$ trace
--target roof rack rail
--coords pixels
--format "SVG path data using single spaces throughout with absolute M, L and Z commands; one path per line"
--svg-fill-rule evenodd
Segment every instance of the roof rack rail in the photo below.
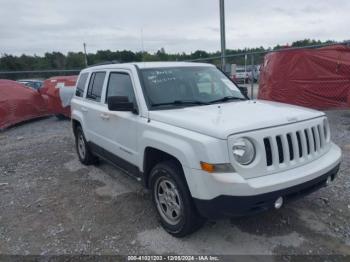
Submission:
M 88 66 L 88 68 L 96 66 L 104 65 L 115 64 L 120 64 L 120 61 L 116 60 L 111 60 L 113 61 L 108 61 L 102 62 Z

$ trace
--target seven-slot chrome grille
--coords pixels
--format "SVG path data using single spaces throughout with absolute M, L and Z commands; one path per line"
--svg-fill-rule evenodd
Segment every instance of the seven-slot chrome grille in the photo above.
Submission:
M 328 122 L 326 117 L 318 117 L 316 118 L 297 122 L 273 127 L 249 131 L 249 132 L 235 134 L 229 137 L 228 142 L 230 150 L 230 160 L 236 170 L 246 178 L 252 178 L 284 171 L 304 165 L 317 159 L 326 153 L 330 147 L 330 134 Z M 235 160 L 232 153 L 232 147 L 235 140 L 243 137 L 250 139 L 254 144 L 256 151 L 256 155 L 255 159 L 251 164 L 246 166 L 238 164 Z
M 327 122 L 323 121 L 318 124 L 297 130 L 271 136 L 264 137 L 263 140 L 265 150 L 266 162 L 266 166 L 268 167 L 272 166 L 291 165 L 296 162 L 311 159 L 322 153 L 322 151 L 328 142 L 329 138 L 329 130 Z

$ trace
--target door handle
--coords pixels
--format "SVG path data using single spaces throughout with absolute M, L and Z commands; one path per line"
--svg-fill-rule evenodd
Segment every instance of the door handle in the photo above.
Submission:
M 81 107 L 82 112 L 88 112 L 88 109 L 84 107 Z
M 100 117 L 104 120 L 109 120 L 110 116 L 107 114 L 102 114 L 104 113 L 100 114 Z

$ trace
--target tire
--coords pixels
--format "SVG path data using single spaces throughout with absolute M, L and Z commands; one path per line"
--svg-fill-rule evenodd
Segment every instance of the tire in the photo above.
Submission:
M 57 114 L 55 115 L 58 120 L 63 121 L 61 120 L 65 120 L 68 118 L 62 114 Z
M 97 162 L 97 158 L 93 155 L 89 148 L 82 129 L 79 125 L 76 129 L 75 136 L 75 140 L 77 153 L 80 161 L 82 164 L 87 165 L 95 164 Z
M 177 162 L 169 160 L 158 164 L 152 169 L 150 176 L 150 186 L 152 193 L 152 199 L 158 214 L 162 227 L 169 233 L 175 237 L 183 237 L 192 233 L 201 227 L 205 220 L 200 217 L 195 207 L 191 196 L 184 178 L 183 172 L 181 167 Z

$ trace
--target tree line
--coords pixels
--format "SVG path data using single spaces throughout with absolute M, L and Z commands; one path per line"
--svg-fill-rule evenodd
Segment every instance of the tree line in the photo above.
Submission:
M 79 70 L 85 67 L 85 56 L 83 52 L 69 52 L 66 54 L 59 52 L 53 52 L 51 53 L 46 53 L 42 56 L 32 55 L 24 55 L 16 56 L 9 54 L 3 54 L 0 58 L 0 71 L 17 71 L 50 70 Z M 204 61 L 219 65 L 220 61 L 219 57 L 221 53 L 219 51 L 215 52 L 207 52 L 203 50 L 198 50 L 189 54 L 181 53 L 169 54 L 162 48 L 155 53 L 143 52 L 134 52 L 127 50 L 120 51 L 102 50 L 92 53 L 87 54 L 88 65 L 93 65 L 105 62 L 114 61 L 122 63 L 129 62 L 152 61 L 184 61 L 200 59 L 208 59 Z M 234 50 L 228 49 L 226 55 L 235 55 L 254 52 L 262 53 L 254 55 L 254 64 L 260 64 L 263 60 L 264 54 L 269 51 L 287 47 L 278 45 L 273 48 L 266 48 L 262 47 L 254 48 L 238 49 Z M 313 45 L 318 45 L 326 43 L 332 43 L 335 41 L 328 41 L 324 42 L 317 40 L 306 39 L 291 43 L 290 47 L 299 47 Z M 38 77 L 45 78 L 55 74 L 50 73 L 42 74 L 24 74 L 18 75 L 4 74 L 0 75 L 1 78 L 15 79 L 29 77 Z M 227 59 L 228 63 L 243 65 L 245 62 L 245 55 L 239 55 Z

